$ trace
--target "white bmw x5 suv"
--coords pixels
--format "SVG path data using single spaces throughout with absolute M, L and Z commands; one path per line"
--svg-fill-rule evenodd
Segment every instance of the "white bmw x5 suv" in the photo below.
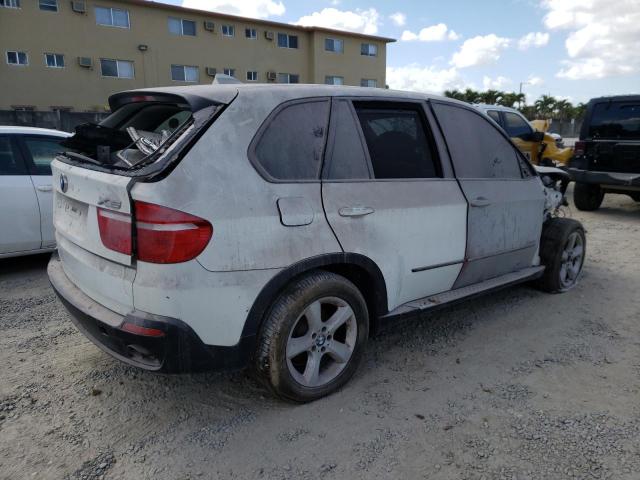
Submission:
M 55 222 L 58 250 L 47 269 L 52 283 L 78 328 L 98 346 L 120 360 L 146 369 L 166 372 L 252 366 L 278 396 L 297 401 L 311 401 L 338 389 L 354 374 L 371 333 L 380 322 L 426 310 L 509 285 L 534 280 L 547 291 L 566 291 L 575 285 L 585 257 L 585 233 L 579 222 L 554 217 L 564 198 L 565 173 L 554 169 L 534 170 L 496 124 L 469 105 L 438 97 L 376 89 L 311 85 L 212 85 L 123 92 L 109 98 L 113 114 L 99 125 L 84 125 L 65 143 L 69 151 L 53 161 Z

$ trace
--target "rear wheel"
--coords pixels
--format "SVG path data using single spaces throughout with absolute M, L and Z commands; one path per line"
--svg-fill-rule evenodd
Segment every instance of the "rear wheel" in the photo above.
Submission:
M 538 286 L 547 292 L 556 293 L 568 291 L 576 285 L 584 263 L 586 248 L 586 239 L 584 230 L 580 222 L 572 219 L 562 218 L 553 218 L 545 223 L 543 228 L 540 249 L 541 264 L 545 266 L 544 274 L 538 282 Z
M 369 321 L 366 303 L 358 288 L 344 277 L 328 272 L 313 272 L 294 282 L 278 297 L 267 316 L 262 328 L 256 358 L 257 372 L 277 396 L 300 402 L 312 401 L 333 392 L 345 384 L 354 374 L 362 357 L 368 337 Z
M 576 183 L 574 189 L 574 203 L 579 210 L 588 211 L 592 211 L 596 210 L 600 207 L 604 197 L 604 193 L 600 186 L 595 184 Z

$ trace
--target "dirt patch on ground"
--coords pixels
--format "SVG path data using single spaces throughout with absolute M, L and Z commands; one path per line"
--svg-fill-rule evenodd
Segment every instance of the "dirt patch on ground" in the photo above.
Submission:
M 564 295 L 546 295 L 523 285 L 401 324 L 373 339 L 362 369 L 346 388 L 330 397 L 306 406 L 279 403 L 244 373 L 167 376 L 143 372 L 124 365 L 101 352 L 73 328 L 64 309 L 55 298 L 46 279 L 46 257 L 0 260 L 0 478 L 139 479 L 340 479 L 344 478 L 525 479 L 596 478 L 637 479 L 640 468 L 640 249 L 640 205 L 625 196 L 608 195 L 601 210 L 587 214 L 573 210 L 570 215 L 585 222 L 589 255 L 579 287 Z

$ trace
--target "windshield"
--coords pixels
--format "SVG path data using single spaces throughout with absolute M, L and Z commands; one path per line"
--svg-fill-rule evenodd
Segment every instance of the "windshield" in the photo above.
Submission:
M 599 103 L 594 106 L 592 117 L 589 126 L 589 131 L 588 136 L 594 138 L 623 139 L 640 139 L 640 103 L 606 102 L 608 103 Z
M 152 102 L 137 102 L 124 105 L 98 124 L 85 124 L 77 126 L 75 135 L 66 140 L 63 145 L 72 151 L 67 154 L 74 156 L 78 154 L 93 163 L 128 168 L 144 164 L 157 153 L 162 153 L 192 121 L 193 116 L 188 104 Z

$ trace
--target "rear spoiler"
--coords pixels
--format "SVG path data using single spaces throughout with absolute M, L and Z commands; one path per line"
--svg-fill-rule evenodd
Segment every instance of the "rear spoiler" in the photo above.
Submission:
M 109 97 L 109 105 L 112 112 L 129 103 L 150 102 L 185 103 L 188 104 L 192 112 L 198 111 L 211 106 L 227 105 L 233 100 L 238 93 L 237 89 L 232 85 L 195 85 L 197 86 L 178 87 L 156 88 L 126 91 L 114 94 Z

